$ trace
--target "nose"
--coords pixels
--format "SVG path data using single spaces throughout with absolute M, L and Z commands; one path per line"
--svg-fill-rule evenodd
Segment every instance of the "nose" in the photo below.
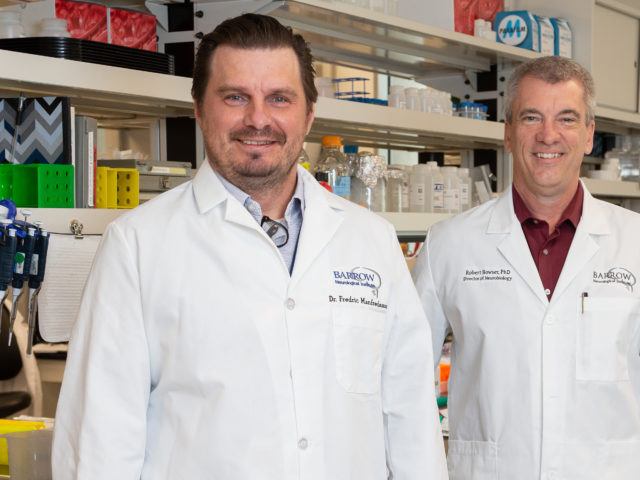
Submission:
M 268 108 L 263 102 L 256 100 L 252 100 L 247 106 L 245 110 L 244 122 L 245 126 L 253 127 L 258 130 L 261 130 L 271 124 L 271 119 Z
M 540 126 L 536 134 L 536 141 L 547 145 L 551 145 L 555 143 L 559 140 L 559 132 L 554 122 L 545 120 L 546 121 L 541 122 Z

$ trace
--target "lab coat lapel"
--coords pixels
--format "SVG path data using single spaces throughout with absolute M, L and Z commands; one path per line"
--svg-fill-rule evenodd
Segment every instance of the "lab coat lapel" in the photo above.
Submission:
M 304 181 L 304 187 L 305 207 L 302 227 L 299 238 L 291 282 L 293 288 L 311 266 L 313 262 L 334 236 L 343 219 L 339 212 L 344 208 L 341 200 L 328 194 L 306 170 L 299 168 L 298 173 Z
M 497 248 L 538 299 L 546 305 L 548 301 L 538 272 L 532 257 L 521 226 L 514 212 L 511 187 L 507 192 L 500 197 L 495 206 L 489 222 L 487 234 L 505 234 L 504 239 L 498 244 Z
M 554 293 L 553 300 L 558 300 L 583 268 L 593 257 L 599 249 L 599 245 L 593 236 L 610 234 L 610 227 L 607 219 L 607 215 L 589 193 L 583 184 L 584 196 L 582 216 L 577 228 L 556 287 Z

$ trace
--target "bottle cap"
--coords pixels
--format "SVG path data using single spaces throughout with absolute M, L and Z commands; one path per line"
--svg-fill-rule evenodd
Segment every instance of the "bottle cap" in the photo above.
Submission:
M 338 148 L 342 146 L 342 137 L 338 136 L 323 136 L 322 139 L 322 146 L 325 147 L 336 147 Z

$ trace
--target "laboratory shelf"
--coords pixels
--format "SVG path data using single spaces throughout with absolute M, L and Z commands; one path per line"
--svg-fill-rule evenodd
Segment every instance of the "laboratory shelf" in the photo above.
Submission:
M 30 221 L 43 221 L 43 227 L 52 233 L 63 234 L 71 234 L 70 227 L 71 220 L 77 220 L 83 224 L 83 234 L 95 235 L 103 233 L 107 225 L 128 210 L 79 208 L 62 209 L 50 208 L 33 208 L 28 210 L 32 212 Z M 451 214 L 413 213 L 375 212 L 394 225 L 398 235 L 424 237 L 427 228 L 437 222 L 449 218 Z M 25 209 L 18 208 L 18 219 L 22 218 L 20 212 Z
M 504 127 L 503 123 L 411 111 L 395 108 L 327 98 L 319 98 L 316 108 L 316 119 L 307 140 L 318 141 L 322 135 L 341 135 L 345 142 L 367 147 L 388 148 L 403 150 L 416 150 L 423 151 L 433 149 L 446 150 L 482 148 L 501 148 L 503 143 Z
M 375 212 L 391 223 L 392 223 L 398 235 L 402 237 L 415 237 L 423 239 L 428 228 L 433 224 L 451 217 L 451 214 L 425 213 L 405 212 L 407 213 L 385 212 Z
M 42 226 L 51 233 L 62 234 L 71 234 L 70 226 L 71 220 L 77 220 L 83 225 L 82 234 L 92 235 L 102 234 L 109 223 L 128 210 L 116 209 L 70 208 L 20 208 L 19 206 L 17 219 L 22 219 L 21 210 L 29 210 L 32 214 L 28 221 L 43 221 Z
M 126 119 L 132 116 L 143 116 L 158 117 L 194 115 L 190 93 L 191 79 L 174 76 L 30 54 L 0 50 L 0 64 L 2 68 L 0 75 L 0 96 L 16 96 L 20 91 L 29 96 L 48 95 L 69 96 L 78 113 L 94 114 L 103 117 L 121 118 Z
M 624 128 L 640 129 L 640 114 L 636 112 L 629 112 L 601 106 L 597 106 L 595 110 L 596 120 L 596 129 L 599 131 L 607 131 L 613 133 L 625 134 L 630 133 Z
M 593 195 L 597 197 L 622 198 L 640 198 L 640 183 L 628 181 L 613 181 L 585 178 L 582 179 L 588 191 Z
M 478 71 L 488 71 L 492 65 L 501 62 L 522 62 L 541 55 L 535 52 L 427 25 L 403 18 L 389 15 L 343 3 L 330 3 L 318 0 L 275 0 L 258 9 L 258 13 L 268 14 L 302 34 L 311 45 L 314 56 L 321 61 L 408 78 L 423 78 L 446 75 L 467 70 Z

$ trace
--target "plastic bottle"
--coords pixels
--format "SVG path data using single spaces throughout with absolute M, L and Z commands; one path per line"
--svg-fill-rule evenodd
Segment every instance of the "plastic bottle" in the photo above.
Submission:
M 413 166 L 410 176 L 409 210 L 412 212 L 423 212 L 427 211 L 427 196 L 429 193 L 427 187 L 428 175 L 429 167 L 424 164 L 418 164 Z
M 338 136 L 324 136 L 322 139 L 322 148 L 318 162 L 315 168 L 316 178 L 327 182 L 334 193 L 349 200 L 351 191 L 351 173 L 344 154 L 340 150 L 342 143 L 342 138 Z
M 309 172 L 311 168 L 309 156 L 303 147 L 300 152 L 297 160 L 298 164 L 304 168 Z
M 404 89 L 405 101 L 405 108 L 408 110 L 417 111 L 421 111 L 422 107 L 419 92 L 417 88 L 410 87 Z
M 431 180 L 430 184 L 431 186 L 429 194 L 430 198 L 431 207 L 429 211 L 433 213 L 444 213 L 444 181 L 443 176 L 436 162 L 427 162 L 427 164 L 430 168 Z
M 396 108 L 406 108 L 405 100 L 404 87 L 397 85 L 391 85 L 388 100 L 388 106 Z
M 627 149 L 619 155 L 620 161 L 620 175 L 623 180 L 628 181 L 640 181 L 640 136 L 635 135 L 628 138 L 624 145 Z
M 442 167 L 441 172 L 443 176 L 444 184 L 444 213 L 456 214 L 460 212 L 460 184 L 457 172 L 457 168 L 449 166 L 447 167 Z
M 472 186 L 468 168 L 459 168 L 457 173 L 459 178 L 460 186 L 460 212 L 463 212 L 471 207 L 472 195 Z
M 353 200 L 354 191 L 354 182 L 357 169 L 358 165 L 358 145 L 343 145 L 343 151 L 345 156 L 351 179 L 350 182 L 350 199 Z
M 385 174 L 386 182 L 387 201 L 386 202 L 386 211 L 391 212 L 409 212 L 409 173 L 400 165 L 388 166 Z

